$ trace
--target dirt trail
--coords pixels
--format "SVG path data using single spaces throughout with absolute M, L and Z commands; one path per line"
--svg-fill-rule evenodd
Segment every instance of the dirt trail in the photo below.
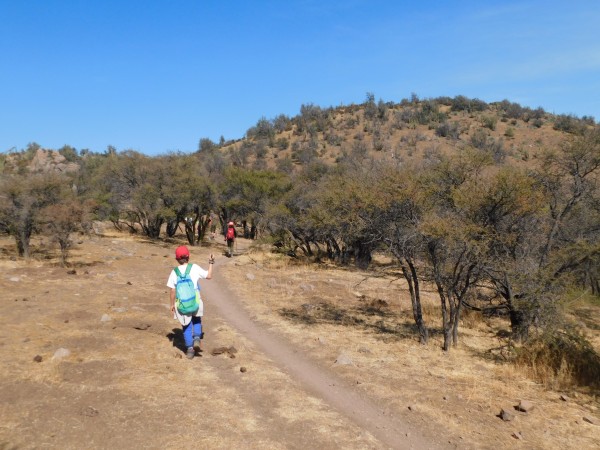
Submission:
M 426 436 L 424 432 L 406 420 L 386 415 L 386 411 L 331 371 L 322 367 L 308 356 L 300 353 L 295 347 L 281 336 L 266 329 L 251 319 L 251 314 L 228 288 L 219 271 L 231 261 L 221 262 L 216 265 L 214 281 L 205 284 L 204 291 L 213 301 L 206 307 L 207 315 L 217 314 L 237 329 L 241 334 L 255 343 L 277 365 L 288 373 L 313 395 L 322 399 L 333 408 L 373 435 L 385 446 L 396 449 L 414 448 L 420 449 L 451 448 L 448 444 L 444 445 L 431 435 Z M 238 251 L 244 251 L 241 246 Z

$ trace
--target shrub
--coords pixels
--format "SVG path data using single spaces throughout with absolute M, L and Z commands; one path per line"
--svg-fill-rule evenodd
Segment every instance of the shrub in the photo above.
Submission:
M 566 133 L 577 134 L 582 133 L 584 126 L 575 116 L 571 115 L 558 115 L 555 120 L 554 127 L 552 127 L 556 130 L 566 132 Z
M 573 384 L 587 387 L 600 388 L 600 356 L 580 332 L 571 326 L 563 330 L 554 332 L 550 334 L 541 336 L 517 351 L 516 363 L 529 369 L 533 377 L 547 386 L 557 389 L 568 387 Z
M 451 122 L 445 121 L 437 127 L 435 131 L 436 135 L 453 139 L 458 139 L 460 135 L 460 125 L 456 122 Z
M 483 116 L 481 120 L 481 122 L 484 127 L 488 128 L 492 131 L 496 129 L 497 121 L 497 117 L 493 116 Z
M 281 138 L 276 139 L 275 143 L 275 147 L 280 150 L 286 150 L 289 146 L 289 141 L 288 139 L 284 137 L 279 137 Z

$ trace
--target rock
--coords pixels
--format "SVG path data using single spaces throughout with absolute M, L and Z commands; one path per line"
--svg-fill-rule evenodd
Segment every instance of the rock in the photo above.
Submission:
M 89 406 L 83 409 L 81 414 L 88 417 L 94 417 L 98 415 L 99 413 L 99 411 L 91 406 Z
M 409 405 L 408 408 L 408 410 L 413 412 L 416 411 L 417 407 L 416 409 L 416 405 Z
M 102 322 L 109 322 L 113 319 L 107 314 L 103 314 L 103 315 L 100 320 Z
M 123 313 L 127 311 L 127 309 L 123 307 L 115 307 L 117 308 L 112 308 L 112 311 L 115 312 L 119 313 Z
M 231 358 L 235 358 L 235 354 L 237 353 L 237 349 L 233 346 L 227 347 L 221 346 L 223 347 L 219 347 L 215 348 L 211 351 L 211 355 L 216 356 L 222 354 L 226 354 Z
M 132 282 L 129 281 L 125 284 L 129 285 L 132 285 Z
M 502 408 L 498 417 L 499 417 L 504 421 L 512 421 L 515 417 L 515 415 L 508 410 L 504 408 Z
M 33 359 L 33 361 L 38 363 L 42 362 L 43 359 L 41 355 L 36 355 Z
M 71 275 L 75 275 L 77 274 L 76 270 L 72 269 L 72 270 L 67 271 L 67 274 Z
M 370 354 L 371 352 L 371 350 L 369 348 L 365 347 L 360 347 L 358 350 L 359 354 L 360 353 Z
M 71 353 L 70 350 L 69 350 L 65 348 L 60 348 L 56 350 L 52 358 L 52 360 L 59 360 L 66 357 L 70 356 Z
M 561 395 L 560 396 L 560 400 L 567 402 L 570 401 L 570 398 L 567 396 L 563 394 Z
M 255 275 L 254 275 L 251 273 L 247 273 L 246 275 L 246 279 L 250 281 L 256 280 L 255 279 Z
M 521 440 L 525 439 L 524 438 L 521 432 L 520 431 L 518 432 L 513 432 L 512 436 L 516 439 Z
M 318 343 L 322 345 L 326 345 L 327 344 L 327 340 L 324 338 L 320 336 L 317 339 Z
M 240 367 L 240 372 L 245 373 L 247 371 L 246 367 L 242 367 L 244 366 Z
M 15 282 L 19 282 L 21 281 L 20 277 L 12 277 L 8 279 L 10 280 L 8 281 Z
M 519 411 L 527 413 L 533 410 L 534 406 L 532 402 L 525 400 L 521 400 L 517 406 L 515 408 Z
M 312 285 L 310 284 L 306 284 L 304 283 L 299 285 L 299 288 L 304 291 L 312 291 L 316 288 Z
M 594 417 L 592 416 L 587 416 L 587 415 L 582 418 L 585 422 L 595 425 L 599 425 L 600 423 L 600 421 Z
M 342 353 L 342 354 L 339 355 L 335 361 L 335 364 L 340 365 L 353 365 L 353 362 L 351 358 L 347 355 Z

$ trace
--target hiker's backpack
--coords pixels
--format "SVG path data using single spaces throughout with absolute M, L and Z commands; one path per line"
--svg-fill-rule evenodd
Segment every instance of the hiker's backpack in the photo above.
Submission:
M 227 231 L 226 238 L 228 240 L 233 240 L 235 237 L 235 232 L 233 227 L 229 227 Z
M 178 311 L 182 314 L 191 314 L 196 312 L 199 308 L 199 300 L 198 302 L 199 293 L 189 275 L 193 264 L 188 264 L 185 272 L 183 275 L 177 266 L 174 270 L 177 276 L 176 286 L 175 286 Z

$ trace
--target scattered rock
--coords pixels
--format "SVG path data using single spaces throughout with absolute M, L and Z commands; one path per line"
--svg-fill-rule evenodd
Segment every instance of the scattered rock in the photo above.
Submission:
M 240 366 L 240 372 L 244 373 L 248 371 L 247 370 L 246 367 L 242 366 L 241 368 Z
M 304 291 L 312 291 L 316 288 L 312 285 L 310 284 L 306 284 L 304 283 L 299 285 L 299 288 Z
M 595 425 L 600 425 L 600 421 L 594 417 L 592 416 L 587 416 L 587 415 L 582 418 L 585 422 Z
M 211 355 L 216 356 L 222 354 L 226 354 L 231 358 L 235 358 L 235 354 L 237 353 L 237 349 L 233 346 L 227 347 L 221 346 L 223 347 L 219 347 L 215 348 L 211 351 Z
M 71 353 L 70 350 L 69 350 L 65 348 L 60 348 L 56 350 L 52 358 L 52 360 L 59 360 L 66 357 L 70 356 Z
M 408 408 L 408 410 L 413 412 L 416 411 L 416 405 L 409 405 Z
M 518 432 L 513 432 L 512 436 L 516 439 L 519 440 L 523 440 L 524 438 L 521 432 L 520 431 Z
M 8 279 L 10 280 L 8 281 L 15 282 L 19 282 L 21 281 L 20 277 L 12 277 Z
M 100 320 L 102 322 L 109 322 L 113 319 L 107 314 L 103 314 L 103 315 Z
M 360 347 L 358 350 L 359 354 L 360 353 L 370 354 L 371 352 L 371 350 L 369 348 L 365 347 Z
M 88 417 L 94 417 L 98 415 L 99 415 L 99 411 L 91 406 L 88 406 L 82 410 L 81 414 Z
M 152 326 L 149 324 L 140 324 L 135 326 L 132 328 L 139 330 L 146 330 Z
M 570 401 L 570 398 L 567 396 L 563 394 L 561 395 L 560 396 L 560 400 L 567 402 Z
M 515 417 L 515 415 L 507 409 L 503 408 L 502 408 L 499 415 L 497 416 L 499 417 L 504 421 L 512 421 Z
M 72 269 L 72 270 L 67 271 L 67 274 L 71 275 L 75 275 L 77 274 L 76 270 Z
M 41 355 L 36 355 L 33 359 L 33 361 L 38 363 L 42 362 L 43 359 Z
M 336 358 L 336 359 L 334 363 L 338 365 L 353 365 L 353 362 L 351 358 L 347 355 L 343 353 Z
M 129 281 L 125 284 L 129 285 L 132 285 L 132 282 Z
M 317 339 L 318 343 L 322 345 L 326 345 L 327 344 L 327 340 L 324 338 L 320 336 Z
M 525 400 L 521 400 L 517 406 L 514 408 L 519 411 L 527 413 L 533 410 L 534 406 L 532 402 Z
M 119 313 L 123 313 L 127 311 L 127 309 L 123 307 L 116 307 L 111 309 L 113 310 L 111 311 Z
M 255 279 L 255 275 L 254 275 L 251 273 L 247 273 L 246 275 L 246 279 L 250 281 L 256 280 Z

